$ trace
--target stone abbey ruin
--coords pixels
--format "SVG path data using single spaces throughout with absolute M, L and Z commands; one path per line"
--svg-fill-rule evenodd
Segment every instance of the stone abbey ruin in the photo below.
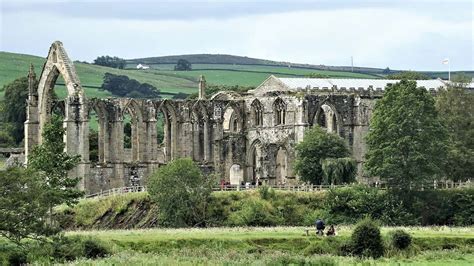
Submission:
M 40 76 L 38 88 L 34 86 L 34 74 L 31 69 L 27 114 L 25 125 L 25 153 L 26 159 L 34 146 L 42 142 L 41 132 L 45 124 L 50 118 L 54 108 L 59 108 L 64 114 L 66 152 L 81 155 L 81 162 L 70 175 L 82 177 L 81 188 L 89 193 L 131 185 L 131 175 L 139 175 L 141 185 L 146 184 L 146 178 L 155 169 L 175 158 L 189 157 L 198 163 L 205 172 L 214 172 L 232 184 L 259 180 L 271 185 L 297 184 L 298 179 L 293 170 L 295 158 L 295 145 L 304 138 L 305 129 L 317 124 L 334 134 L 338 134 L 346 140 L 358 165 L 358 181 L 365 181 L 362 167 L 366 148 L 364 138 L 368 132 L 369 120 L 376 100 L 382 96 L 385 87 L 395 80 L 282 78 L 271 76 L 255 89 L 244 93 L 226 91 L 205 97 L 205 81 L 202 77 L 199 83 L 199 96 L 197 100 L 141 99 L 113 98 L 103 99 L 90 99 L 86 97 L 74 67 L 60 41 L 52 44 Z M 96 114 L 98 122 L 98 160 L 91 163 L 89 153 L 89 123 L 92 111 Z M 51 93 L 60 74 L 63 78 L 69 96 L 61 101 L 53 101 Z M 124 147 L 124 128 L 126 115 L 131 119 L 131 148 Z M 446 85 L 442 80 L 418 81 L 418 85 L 434 91 Z M 157 123 L 163 122 L 163 141 L 159 144 Z

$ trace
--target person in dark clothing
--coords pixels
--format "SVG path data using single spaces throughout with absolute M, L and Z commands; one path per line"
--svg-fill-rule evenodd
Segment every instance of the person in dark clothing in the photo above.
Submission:
M 324 231 L 325 227 L 324 221 L 321 219 L 317 219 L 315 223 L 316 227 L 316 234 L 319 235 L 324 235 Z
M 327 236 L 335 236 L 335 229 L 333 225 L 331 225 L 327 232 Z

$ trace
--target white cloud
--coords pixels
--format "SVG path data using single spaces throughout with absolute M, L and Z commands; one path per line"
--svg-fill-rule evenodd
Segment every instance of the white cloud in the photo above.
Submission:
M 75 17 L 47 16 L 31 11 L 6 14 L 3 19 L 1 49 L 4 50 L 45 55 L 51 42 L 58 39 L 63 42 L 72 59 L 91 60 L 99 55 L 107 54 L 130 58 L 189 53 L 223 53 L 294 62 L 333 65 L 349 65 L 351 54 L 357 66 L 388 67 L 395 69 L 444 70 L 439 61 L 448 56 L 453 61 L 452 69 L 474 70 L 473 61 L 472 20 L 448 20 L 421 12 L 392 8 L 353 8 L 351 9 L 331 9 L 244 16 L 225 19 L 171 20 L 148 20 L 86 19 Z

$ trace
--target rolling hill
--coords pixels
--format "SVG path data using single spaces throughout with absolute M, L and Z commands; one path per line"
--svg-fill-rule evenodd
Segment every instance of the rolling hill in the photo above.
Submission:
M 166 64 L 152 65 L 152 68 L 148 70 L 136 70 L 133 66 L 133 60 L 129 60 L 129 68 L 124 70 L 105 67 L 79 62 L 74 63 L 80 79 L 88 97 L 108 97 L 113 96 L 109 93 L 98 89 L 102 83 L 104 74 L 107 72 L 119 75 L 125 75 L 131 78 L 139 81 L 148 83 L 158 88 L 163 93 L 163 97 L 171 97 L 172 95 L 180 92 L 189 94 L 197 91 L 197 83 L 199 75 L 205 75 L 207 82 L 211 84 L 220 85 L 228 85 L 257 86 L 270 75 L 286 77 L 299 77 L 307 75 L 311 73 L 316 73 L 332 77 L 351 78 L 377 78 L 373 75 L 336 71 L 318 70 L 306 68 L 296 68 L 285 66 L 280 66 L 273 64 L 266 65 L 211 64 L 194 64 L 192 71 L 173 71 L 174 64 Z M 38 76 L 46 59 L 40 57 L 28 55 L 4 52 L 0 52 L 0 97 L 4 96 L 1 87 L 17 78 L 22 76 L 26 76 L 31 62 L 34 66 Z M 55 88 L 59 97 L 65 97 L 65 91 L 60 78 Z M 224 59 L 215 62 L 225 62 Z
M 188 61 L 193 65 L 193 69 L 208 70 L 206 69 L 244 70 L 270 72 L 274 71 L 276 72 L 289 74 L 304 75 L 308 73 L 318 73 L 334 77 L 371 78 L 379 78 L 389 74 L 401 72 L 406 70 L 390 70 L 388 74 L 386 69 L 354 66 L 353 70 L 351 66 L 336 66 L 318 65 L 283 62 L 232 55 L 220 54 L 191 54 L 187 55 L 179 55 L 131 59 L 127 59 L 127 68 L 133 68 L 140 63 L 149 65 L 152 69 L 163 70 L 172 70 L 174 66 L 179 59 L 184 59 Z M 418 71 L 434 79 L 439 78 L 447 79 L 449 74 L 445 71 Z M 458 71 L 474 77 L 474 71 L 471 70 L 467 71 Z M 452 72 L 454 75 L 456 72 Z
M 371 68 L 355 68 L 354 72 L 346 71 L 348 67 L 337 67 L 317 65 L 296 64 L 229 55 L 218 55 L 200 54 L 192 55 L 154 57 L 127 60 L 127 69 L 123 70 L 105 67 L 75 61 L 75 66 L 82 84 L 88 97 L 112 97 L 108 91 L 99 90 L 106 72 L 119 75 L 125 75 L 142 83 L 146 82 L 160 89 L 163 97 L 169 98 L 180 92 L 188 94 L 197 92 L 197 83 L 199 75 L 204 75 L 209 84 L 224 85 L 257 86 L 270 75 L 285 77 L 301 77 L 311 74 L 318 74 L 335 78 L 378 78 L 383 77 L 382 73 L 383 69 Z M 0 52 L 0 98 L 4 97 L 2 87 L 20 76 L 26 76 L 31 62 L 34 66 L 39 77 L 45 58 L 29 55 L 4 52 Z M 186 59 L 192 63 L 193 71 L 178 71 L 172 70 L 178 59 Z M 61 78 L 56 86 L 56 91 L 59 97 L 65 97 L 66 93 Z M 151 68 L 147 70 L 138 70 L 134 67 L 139 63 L 149 64 Z M 442 76 L 447 76 L 447 72 L 422 72 L 433 77 Z M 468 74 L 474 76 L 474 71 L 469 71 Z

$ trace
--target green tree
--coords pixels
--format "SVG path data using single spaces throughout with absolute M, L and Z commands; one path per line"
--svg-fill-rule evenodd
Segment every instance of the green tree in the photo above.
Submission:
M 0 235 L 8 239 L 17 245 L 21 245 L 21 240 L 26 238 L 37 239 L 53 235 L 59 231 L 57 227 L 51 227 L 46 221 L 47 214 L 49 209 L 47 204 L 45 204 L 46 196 L 43 189 L 42 181 L 39 174 L 34 172 L 29 169 L 18 168 L 14 167 L 0 172 Z
M 109 73 L 104 73 L 103 83 L 100 89 L 110 91 L 113 95 L 121 97 L 140 98 L 160 98 L 160 91 L 152 85 L 145 83 L 141 83 L 124 75 L 117 75 Z
M 174 66 L 174 70 L 181 71 L 185 71 L 192 70 L 192 66 L 190 62 L 184 59 L 179 59 L 175 67 Z
M 370 124 L 370 128 L 367 138 L 368 149 L 365 166 L 369 174 L 373 176 L 378 176 L 392 185 L 396 185 L 401 188 L 408 188 L 410 184 L 414 184 L 442 176 L 446 150 L 446 132 L 438 117 L 438 113 L 435 108 L 435 102 L 433 98 L 425 88 L 417 88 L 415 81 L 402 80 L 386 89 L 384 96 L 376 104 Z
M 447 178 L 457 181 L 461 180 L 464 181 L 474 176 L 474 94 L 470 92 L 466 89 L 466 84 L 470 81 L 469 77 L 463 76 L 455 76 L 452 83 L 447 87 L 447 90 L 442 90 L 437 96 L 436 106 L 443 124 L 446 128 L 448 133 L 448 148 L 446 168 L 446 172 Z
M 28 159 L 28 168 L 39 173 L 43 178 L 42 186 L 46 197 L 46 202 L 49 209 L 51 223 L 53 223 L 52 208 L 57 205 L 65 203 L 69 205 L 74 204 L 84 194 L 76 187 L 80 179 L 76 177 L 68 177 L 68 172 L 74 168 L 79 161 L 80 156 L 76 155 L 71 155 L 64 152 L 65 144 L 63 141 L 63 135 L 65 131 L 63 127 L 62 120 L 57 116 L 53 116 L 50 122 L 46 124 L 42 134 L 43 140 L 42 144 L 35 147 L 30 155 Z
M 414 71 L 404 71 L 402 72 L 396 73 L 388 75 L 387 78 L 390 79 L 397 79 L 418 80 L 426 80 L 430 79 L 427 75 Z
M 350 183 L 355 181 L 357 167 L 354 159 L 348 157 L 344 158 L 327 158 L 322 160 L 321 166 L 324 178 L 323 181 L 324 184 L 337 184 Z
M 335 134 L 328 133 L 318 126 L 314 126 L 313 128 L 306 130 L 303 141 L 296 146 L 297 156 L 295 165 L 295 169 L 300 176 L 302 181 L 307 181 L 313 184 L 322 184 L 324 175 L 322 165 L 323 160 L 329 158 L 344 158 L 349 156 L 350 154 L 349 150 L 344 140 Z
M 11 135 L 14 139 L 16 144 L 18 144 L 23 140 L 24 134 L 24 123 L 26 120 L 26 103 L 28 96 L 28 77 L 21 77 L 8 84 L 4 86 L 3 90 L 5 91 L 4 99 L 1 103 L 2 107 L 2 112 L 1 113 L 3 122 L 11 124 L 11 131 L 6 133 Z
M 183 158 L 172 161 L 167 165 L 159 168 L 149 179 L 148 185 L 150 196 L 159 206 L 159 214 L 158 221 L 162 226 L 171 227 L 205 226 L 206 214 L 207 207 L 212 189 L 212 179 L 203 175 L 200 170 L 192 160 L 188 158 Z
M 126 65 L 126 61 L 123 59 L 115 56 L 113 57 L 107 55 L 105 56 L 100 56 L 95 59 L 94 62 L 95 65 L 99 65 L 109 67 L 121 69 L 124 69 Z

